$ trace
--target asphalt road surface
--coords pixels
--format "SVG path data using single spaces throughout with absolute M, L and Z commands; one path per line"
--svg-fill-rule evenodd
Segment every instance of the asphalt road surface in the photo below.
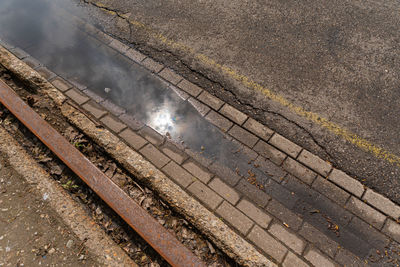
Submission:
M 118 38 L 138 47 L 141 51 L 175 69 L 184 76 L 264 123 L 291 140 L 315 153 L 374 189 L 400 203 L 400 135 L 399 131 L 400 117 L 400 2 L 391 0 L 381 1 L 335 1 L 329 0 L 317 1 L 245 1 L 241 0 L 195 1 L 169 0 L 162 1 L 112 0 L 86 0 L 81 9 L 88 12 L 92 22 Z M 318 119 L 310 119 L 310 114 L 315 114 Z

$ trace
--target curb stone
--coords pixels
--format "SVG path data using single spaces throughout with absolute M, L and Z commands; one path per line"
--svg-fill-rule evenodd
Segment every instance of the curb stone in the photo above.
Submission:
M 101 146 L 123 166 L 136 177 L 147 184 L 154 190 L 159 193 L 161 198 L 167 202 L 210 239 L 229 256 L 236 260 L 240 264 L 246 266 L 278 266 L 255 249 L 255 248 L 196 200 L 192 198 L 184 191 L 149 162 L 106 129 L 99 129 L 88 117 L 72 106 L 65 102 L 67 98 L 36 72 L 1 46 L 0 47 L 0 63 L 19 78 L 24 81 L 37 90 L 41 90 L 52 98 L 60 108 L 65 117 Z

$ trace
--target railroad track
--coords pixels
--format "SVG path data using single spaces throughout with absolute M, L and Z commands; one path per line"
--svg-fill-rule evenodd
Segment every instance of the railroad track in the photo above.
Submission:
M 167 262 L 173 266 L 207 266 L 163 227 L 138 204 L 132 199 L 120 188 L 115 184 L 77 149 L 72 145 L 59 133 L 53 128 L 32 109 L 6 84 L 0 80 L 0 102 L 23 124 L 37 137 L 62 161 L 79 177 L 103 200 L 136 232 L 164 258 Z

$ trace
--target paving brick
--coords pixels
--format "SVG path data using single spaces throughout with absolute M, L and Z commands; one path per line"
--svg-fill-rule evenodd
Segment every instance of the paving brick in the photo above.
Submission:
M 261 227 L 267 229 L 272 219 L 272 217 L 257 207 L 249 201 L 245 199 L 242 199 L 236 207 L 240 210 L 246 215 L 257 223 Z
M 217 208 L 217 206 L 224 200 L 212 190 L 201 182 L 199 181 L 195 181 L 195 182 L 191 184 L 188 188 L 189 191 L 193 194 L 200 200 L 203 202 L 213 210 Z
M 217 177 L 211 181 L 208 186 L 211 188 L 220 195 L 226 200 L 230 202 L 232 205 L 236 205 L 240 198 L 240 195 L 231 187 L 226 184 L 220 179 Z
M 271 179 L 269 179 L 263 183 L 264 187 L 264 190 L 267 194 L 281 203 L 283 203 L 286 207 L 290 209 L 294 207 L 300 198 L 295 194 L 286 188 L 286 187 Z
M 306 167 L 295 160 L 291 158 L 288 157 L 282 165 L 284 169 L 302 181 L 307 184 L 311 184 L 314 180 L 316 176 L 316 173 Z
M 103 45 L 104 44 L 100 41 L 94 36 L 89 36 L 88 34 L 87 39 L 88 39 L 91 46 L 97 48 Z
M 391 237 L 398 242 L 400 242 L 400 225 L 396 222 L 390 219 L 388 219 L 385 224 L 382 231 L 387 234 Z
M 64 92 L 73 87 L 72 86 L 72 85 L 64 80 L 58 77 L 56 78 L 51 82 L 53 86 L 54 86 L 59 90 L 62 92 Z
M 290 228 L 296 231 L 299 229 L 302 223 L 302 219 L 296 214 L 288 209 L 283 205 L 276 200 L 272 198 L 265 210 L 280 220 L 286 225 Z
M 336 256 L 335 257 L 335 261 L 344 266 L 358 267 L 362 267 L 366 266 L 365 262 L 363 262 L 360 258 L 348 251 L 342 248 L 340 248 Z
M 236 185 L 241 178 L 241 177 L 229 168 L 217 162 L 213 162 L 209 167 L 209 170 L 213 173 L 221 178 L 224 182 L 233 187 L 234 186 Z
M 124 124 L 114 117 L 110 115 L 106 115 L 108 116 L 103 117 L 100 121 L 108 127 L 113 131 L 117 133 L 118 133 L 122 130 L 126 128 L 126 125 Z
M 83 29 L 86 33 L 93 35 L 97 34 L 98 30 L 95 26 L 91 25 L 92 24 L 85 23 Z
M 128 46 L 119 41 L 115 39 L 113 39 L 109 44 L 109 46 L 113 48 L 119 52 L 122 53 L 128 52 L 126 51 L 130 48 Z
M 265 142 L 261 140 L 259 140 L 253 149 L 261 155 L 266 158 L 270 160 L 277 165 L 280 166 L 286 157 L 286 154 L 273 147 Z
M 248 236 L 248 237 L 253 243 L 259 247 L 267 254 L 273 258 L 280 263 L 282 262 L 284 257 L 288 251 L 287 248 L 280 243 L 276 240 L 269 234 L 261 228 L 260 227 L 256 225 L 251 231 Z
M 333 258 L 338 248 L 339 244 L 328 237 L 313 226 L 306 222 L 305 221 L 299 232 L 300 235 L 310 242 L 319 249 L 327 254 Z
M 284 267 L 308 267 L 309 265 L 293 253 L 289 251 L 289 252 L 286 257 L 282 265 Z
M 159 74 L 160 76 L 171 83 L 175 85 L 181 81 L 182 79 L 182 77 L 176 73 L 176 72 L 169 68 L 164 68 Z
M 188 102 L 192 104 L 192 105 L 202 116 L 206 116 L 206 115 L 210 110 L 210 108 L 204 104 L 192 97 L 190 97 L 188 101 Z
M 183 79 L 177 86 L 184 91 L 193 96 L 196 97 L 203 91 L 201 88 L 194 84 L 190 82 L 185 79 Z
M 300 154 L 297 160 L 320 174 L 325 177 L 328 176 L 329 173 L 332 168 L 332 165 L 306 150 L 303 150 Z
M 138 133 L 143 137 L 155 145 L 157 145 L 157 146 L 163 143 L 164 141 L 164 137 L 157 132 L 151 128 L 147 126 L 145 126 L 141 129 L 140 129 Z
M 23 50 L 19 48 L 14 48 L 10 50 L 14 55 L 20 59 L 23 59 L 29 56 L 29 54 L 28 54 Z
M 239 151 L 238 157 L 242 160 L 250 159 L 251 161 L 255 161 L 258 156 L 258 155 L 255 151 L 250 148 L 246 146 L 240 142 L 234 139 L 232 139 L 231 142 L 233 144 L 232 149 L 233 147 L 233 152 Z
M 88 97 L 84 95 L 80 92 L 77 90 L 73 88 L 66 92 L 65 94 L 78 104 L 81 105 L 88 101 L 89 99 Z
M 0 38 L 0 45 L 4 47 L 5 48 L 10 51 L 11 50 L 15 48 L 15 47 L 7 42 L 3 39 Z
M 400 216 L 400 207 L 387 198 L 375 192 L 368 188 L 363 197 L 363 200 L 377 209 L 389 216 L 397 220 Z
M 303 217 L 304 220 L 308 219 L 314 222 L 318 222 L 324 231 L 331 233 L 326 230 L 326 219 L 320 214 L 323 214 L 330 217 L 333 221 L 339 225 L 345 225 L 349 222 L 353 215 L 347 210 L 342 207 L 315 190 L 298 179 L 290 175 L 288 175 L 282 183 L 285 187 L 296 195 L 299 199 L 295 206 L 290 209 Z M 309 213 L 313 210 L 318 210 L 321 212 L 317 214 Z
M 152 59 L 151 58 L 147 58 L 142 61 L 142 65 L 148 69 L 156 73 L 160 72 L 164 67 L 163 65 L 158 63 Z
M 215 125 L 221 129 L 226 132 L 227 131 L 230 129 L 233 124 L 233 123 L 229 121 L 229 120 L 212 110 L 207 114 L 206 119 L 208 120 Z
M 209 106 L 215 110 L 219 110 L 224 103 L 224 102 L 219 99 L 216 97 L 205 91 L 203 91 L 197 98 L 201 101 Z
M 228 118 L 240 125 L 241 125 L 245 122 L 248 117 L 243 113 L 231 106 L 227 104 L 225 104 L 221 109 L 219 112 Z
M 83 89 L 83 93 L 93 100 L 97 103 L 100 103 L 104 101 L 104 98 L 103 98 L 89 89 L 85 89 L 84 91 Z
M 129 127 L 133 130 L 137 131 L 144 127 L 144 123 L 143 123 L 136 119 L 132 116 L 132 115 L 125 113 L 121 115 L 120 114 L 119 119 L 123 122 Z
M 302 149 L 301 147 L 287 139 L 280 135 L 276 133 L 270 138 L 269 143 L 278 148 L 287 154 L 295 158 L 297 157 Z
M 243 234 L 245 235 L 250 229 L 253 225 L 254 224 L 250 219 L 237 209 L 226 201 L 222 201 L 224 202 L 218 207 L 216 211 L 221 217 L 232 225 Z
M 162 152 L 164 153 L 180 165 L 181 164 L 188 158 L 188 155 L 185 153 L 175 145 L 170 142 L 166 142 L 161 148 Z
M 194 177 L 181 167 L 174 162 L 172 160 L 170 163 L 166 165 L 163 169 L 167 174 L 179 184 L 186 188 L 188 186 L 197 179 Z
M 119 134 L 129 145 L 131 145 L 134 149 L 138 149 L 137 150 L 143 147 L 147 142 L 145 139 L 138 135 L 130 129 L 126 129 Z
M 259 189 L 255 186 L 249 183 L 243 179 L 241 179 L 238 184 L 237 183 L 236 190 L 237 190 L 246 196 L 253 202 L 260 206 L 262 208 L 266 206 L 271 197 L 266 194 L 266 193 Z
M 313 248 L 311 248 L 304 254 L 305 259 L 312 263 L 313 265 L 319 267 L 319 266 L 328 267 L 335 267 L 336 265 L 327 257 L 317 250 Z
M 191 173 L 194 176 L 200 180 L 204 183 L 208 183 L 208 182 L 212 177 L 213 175 L 204 168 L 192 160 L 190 160 L 186 162 L 181 166 Z M 214 190 L 216 189 L 214 188 L 213 188 Z
M 187 100 L 190 96 L 189 94 L 184 91 L 180 89 L 175 86 L 171 85 L 169 85 L 169 88 L 173 90 L 178 96 L 184 100 Z
M 379 229 L 381 229 L 382 226 L 386 218 L 386 216 L 381 213 L 358 199 L 352 196 L 348 202 L 346 206 L 348 210 L 349 210 L 360 217 L 367 222 Z
M 329 176 L 328 179 L 336 184 L 341 187 L 358 197 L 361 197 L 364 191 L 364 187 L 360 182 L 355 179 L 354 179 L 343 172 L 339 170 L 335 169 L 333 169 L 333 170 Z
M 5 48 L 10 51 L 11 50 L 15 48 L 15 47 L 7 42 L 3 39 L 0 38 L 0 45 L 4 47 Z
M 140 62 L 144 60 L 146 57 L 145 55 L 136 50 L 132 48 L 128 49 L 125 53 L 126 56 L 132 60 L 136 62 Z
M 87 86 L 79 81 L 77 77 L 71 77 L 68 79 L 71 84 L 78 89 L 78 90 L 83 91 L 87 89 Z
M 126 111 L 124 108 L 123 108 L 117 105 L 111 101 L 110 100 L 106 100 L 102 102 L 101 101 L 101 105 L 111 113 L 116 116 L 119 116 L 127 112 Z
M 258 139 L 256 136 L 245 130 L 239 126 L 238 125 L 234 125 L 229 131 L 229 134 L 244 144 L 250 147 L 251 148 L 257 143 Z
M 253 165 L 257 168 L 262 171 L 273 179 L 278 182 L 280 182 L 283 180 L 287 173 L 283 170 L 283 168 L 278 166 L 271 161 L 261 156 L 258 156 L 256 160 L 254 161 Z
M 43 77 L 48 80 L 51 80 L 57 76 L 57 75 L 45 67 L 39 67 L 36 71 Z
M 105 32 L 98 31 L 94 37 L 100 41 L 105 44 L 107 44 L 112 43 L 110 42 L 114 40 L 111 36 L 110 36 L 104 33 Z
M 363 240 L 363 242 L 376 249 L 380 249 L 386 247 L 389 243 L 390 241 L 388 237 L 369 224 L 357 217 L 353 217 L 350 223 L 346 226 L 345 226 L 343 230 L 353 233 Z
M 144 156 L 145 157 L 153 163 L 157 168 L 161 168 L 167 164 L 170 160 L 170 159 L 158 150 L 154 145 L 150 144 L 144 146 L 140 151 Z
M 203 166 L 206 167 L 210 166 L 213 162 L 212 159 L 205 157 L 201 152 L 192 150 L 190 148 L 186 148 L 185 150 L 185 154 L 186 153 L 197 162 Z
M 118 57 L 116 56 L 120 55 L 118 51 L 109 47 L 108 45 L 102 45 L 96 49 L 98 50 L 98 51 L 111 58 L 112 57 Z
M 82 106 L 82 107 L 96 118 L 98 119 L 104 115 L 107 114 L 107 111 L 102 107 L 98 104 L 92 100 L 91 100 Z
M 287 246 L 297 253 L 301 255 L 301 254 L 305 248 L 306 244 L 306 242 L 301 238 L 284 226 L 281 226 L 283 225 L 277 223 L 273 223 L 268 231 L 274 236 L 281 241 Z
M 245 128 L 249 131 L 258 136 L 266 141 L 268 141 L 271 136 L 272 136 L 274 132 L 270 129 L 262 124 L 251 118 L 248 118 L 248 119 L 243 126 Z
M 34 58 L 29 56 L 29 57 L 24 58 L 22 61 L 26 63 L 29 66 L 34 69 L 42 66 L 42 65 L 39 61 Z
M 335 185 L 326 179 L 321 177 L 322 176 L 317 176 L 317 177 L 314 182 L 313 181 L 312 188 L 313 188 L 322 194 L 339 204 L 343 206 L 346 202 L 350 196 L 350 194 Z

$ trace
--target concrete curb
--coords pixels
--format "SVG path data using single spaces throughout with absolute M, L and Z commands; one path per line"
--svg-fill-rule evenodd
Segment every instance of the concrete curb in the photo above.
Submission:
M 97 128 L 95 124 L 85 115 L 80 111 L 65 102 L 67 98 L 63 95 L 38 73 L 10 53 L 0 45 L 0 63 L 19 78 L 30 86 L 37 90 L 41 90 L 50 96 L 60 108 L 65 117 L 101 146 L 122 165 L 136 177 L 147 184 L 174 208 L 208 237 L 223 251 L 229 256 L 236 260 L 240 264 L 246 266 L 277 266 L 275 264 L 260 253 L 243 238 L 239 235 L 201 204 L 190 196 L 177 185 L 139 154 L 125 144 L 116 136 L 106 129 Z

